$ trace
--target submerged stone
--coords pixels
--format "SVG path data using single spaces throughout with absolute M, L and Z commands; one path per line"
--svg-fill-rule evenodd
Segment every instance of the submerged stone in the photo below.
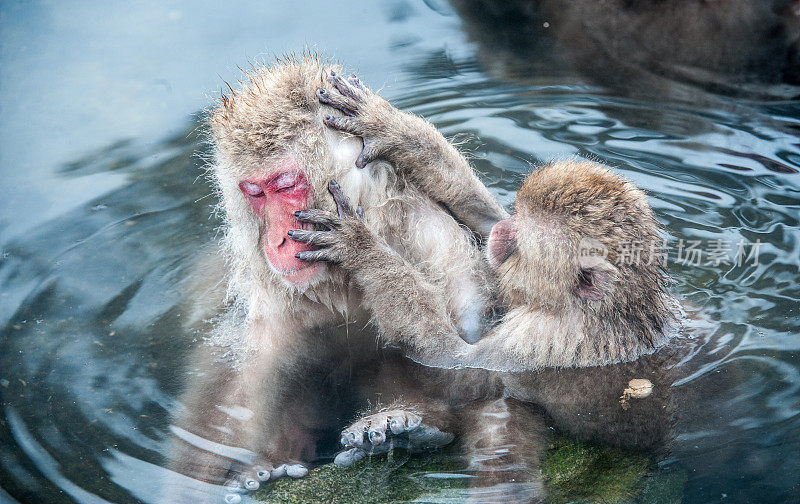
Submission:
M 254 496 L 257 501 L 272 504 L 381 504 L 413 501 L 418 502 L 460 502 L 466 499 L 471 475 L 466 469 L 466 462 L 452 449 L 433 454 L 411 455 L 401 451 L 365 458 L 346 468 L 340 468 L 331 463 L 313 469 L 304 479 L 283 479 L 263 486 Z M 554 440 L 542 463 L 542 474 L 546 489 L 548 503 L 559 504 L 571 502 L 622 503 L 642 504 L 647 503 L 680 504 L 686 477 L 683 471 L 676 470 L 651 472 L 652 462 L 647 456 L 614 448 L 559 438 Z

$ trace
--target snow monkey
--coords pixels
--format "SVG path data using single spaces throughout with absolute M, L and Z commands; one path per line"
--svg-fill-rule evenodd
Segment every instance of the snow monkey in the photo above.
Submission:
M 328 181 L 336 177 L 344 194 L 364 209 L 364 225 L 392 254 L 419 266 L 420 273 L 445 294 L 444 308 L 454 319 L 460 335 L 471 342 L 485 330 L 480 326 L 490 290 L 485 266 L 474 240 L 486 238 L 493 224 L 509 215 L 482 184 L 464 158 L 426 121 L 406 114 L 406 130 L 419 130 L 412 138 L 423 141 L 408 148 L 436 162 L 440 180 L 415 181 L 401 159 L 374 161 L 368 157 L 375 145 L 325 126 L 342 113 L 324 103 L 328 77 L 338 79 L 339 67 L 326 69 L 315 57 L 290 58 L 250 71 L 240 88 L 229 92 L 208 115 L 215 156 L 210 171 L 224 221 L 220 252 L 209 257 L 198 283 L 209 288 L 193 294 L 198 306 L 191 316 L 210 333 L 193 357 L 193 369 L 173 426 L 172 467 L 178 472 L 210 484 L 229 482 L 231 490 L 256 489 L 259 482 L 283 476 L 302 476 L 329 433 L 334 447 L 344 420 L 370 404 L 412 403 L 414 395 L 409 360 L 378 348 L 362 294 L 344 269 L 334 265 L 297 259 L 316 247 L 289 239 L 288 230 L 312 228 L 296 218 L 297 212 L 334 209 L 327 190 Z M 222 492 L 217 485 L 202 485 L 179 477 L 175 480 L 195 486 L 170 490 L 181 501 L 203 499 L 204 493 Z M 420 441 L 424 446 L 449 441 L 450 435 L 432 435 Z M 392 389 L 398 374 L 405 376 L 401 389 Z M 349 80 L 354 89 L 367 90 L 357 79 Z
M 319 248 L 297 254 L 302 261 L 335 263 L 350 273 L 386 342 L 403 347 L 418 362 L 452 369 L 450 378 L 441 375 L 430 381 L 429 393 L 441 404 L 441 396 L 450 394 L 450 405 L 468 403 L 471 392 L 482 403 L 428 418 L 423 404 L 412 411 L 390 410 L 367 415 L 343 431 L 341 442 L 348 449 L 337 457 L 337 463 L 347 465 L 367 451 L 382 451 L 413 436 L 426 436 L 432 428 L 462 435 L 477 466 L 493 463 L 500 490 L 496 500 L 507 503 L 511 492 L 519 502 L 536 501 L 542 496 L 537 470 L 548 421 L 578 438 L 652 450 L 664 446 L 670 430 L 672 366 L 683 352 L 672 337 L 677 306 L 668 291 L 660 248 L 660 229 L 642 191 L 601 165 L 582 160 L 552 163 L 531 173 L 518 193 L 514 215 L 493 225 L 485 254 L 497 280 L 499 318 L 486 335 L 471 344 L 460 338 L 457 323 L 448 313 L 447 294 L 412 262 L 392 252 L 359 216 L 336 183 L 329 184 L 339 211 L 311 210 L 297 214 L 300 221 L 321 226 L 322 230 L 299 229 L 290 231 L 291 239 Z M 363 137 L 365 146 L 359 159 L 399 161 L 413 156 L 406 146 L 421 144 L 401 136 L 403 113 L 389 114 L 384 103 L 368 91 L 333 78 L 334 89 L 320 95 L 320 100 L 346 113 L 343 117 L 325 116 L 326 125 Z M 427 159 L 420 163 L 408 162 L 408 179 L 423 187 L 445 177 L 443 164 Z M 493 497 L 483 492 L 478 498 L 488 503 Z M 508 488 L 512 480 L 520 485 L 513 491 Z

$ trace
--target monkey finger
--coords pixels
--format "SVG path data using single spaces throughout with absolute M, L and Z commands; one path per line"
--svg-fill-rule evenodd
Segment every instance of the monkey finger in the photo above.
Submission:
M 308 223 L 320 225 L 331 229 L 335 229 L 339 227 L 339 217 L 333 214 L 333 213 L 322 210 L 314 209 L 307 209 L 309 210 L 297 211 L 294 214 L 298 221 Z
M 337 93 L 333 93 L 323 88 L 319 88 L 316 93 L 318 98 L 321 103 L 328 105 L 344 113 L 345 115 L 352 116 L 356 115 L 358 108 L 358 104 L 352 99 Z
M 311 245 L 322 247 L 327 247 L 333 245 L 337 240 L 332 231 L 315 231 L 301 230 L 291 230 L 287 233 L 290 239 Z
M 358 136 L 364 136 L 364 130 L 360 121 L 350 117 L 337 117 L 325 114 L 322 119 L 323 123 L 331 128 Z
M 337 206 L 338 215 L 341 218 L 354 216 L 355 214 L 353 210 L 348 197 L 344 193 L 340 185 L 335 180 L 331 180 L 328 185 L 329 192 L 331 193 Z
M 360 90 L 364 90 L 366 89 L 359 79 L 355 74 L 351 74 L 347 79 L 350 84 L 354 87 Z
M 358 168 L 364 168 L 365 166 L 379 157 L 381 153 L 379 147 L 376 142 L 367 138 L 364 138 L 364 146 L 355 163 Z
M 356 101 L 360 101 L 360 97 L 356 93 L 354 88 L 350 85 L 349 78 L 347 82 L 340 76 L 333 71 L 331 71 L 329 76 L 327 80 L 331 84 L 343 95 Z
M 347 467 L 360 460 L 366 455 L 366 452 L 359 448 L 350 448 L 336 455 L 334 459 L 334 464 L 339 467 Z
M 303 262 L 327 262 L 336 263 L 341 262 L 341 259 L 329 249 L 319 249 L 317 250 L 300 252 L 294 255 L 297 259 Z

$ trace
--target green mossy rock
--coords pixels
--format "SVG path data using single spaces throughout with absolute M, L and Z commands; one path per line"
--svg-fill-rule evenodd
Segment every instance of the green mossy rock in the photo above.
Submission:
M 314 469 L 304 478 L 297 480 L 283 479 L 262 489 L 254 496 L 257 501 L 272 504 L 378 504 L 409 502 L 462 502 L 470 483 L 464 460 L 451 449 L 440 453 L 410 456 L 404 452 L 366 458 L 345 469 L 329 464 Z M 608 504 L 624 503 L 637 504 L 680 504 L 686 477 L 685 473 L 680 470 L 648 472 L 652 462 L 647 457 L 613 448 L 563 439 L 556 439 L 548 451 L 542 465 L 548 503 L 589 502 Z
M 344 469 L 328 464 L 314 469 L 304 478 L 296 480 L 282 479 L 255 494 L 256 500 L 271 504 L 379 504 L 414 501 L 425 502 L 424 495 L 447 495 L 468 487 L 468 478 L 459 472 L 464 470 L 464 462 L 460 457 L 446 453 L 410 456 L 403 452 L 386 455 L 368 457 Z

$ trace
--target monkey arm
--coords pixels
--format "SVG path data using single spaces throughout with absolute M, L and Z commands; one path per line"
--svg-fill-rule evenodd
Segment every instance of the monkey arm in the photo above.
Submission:
M 373 322 L 377 325 L 385 342 L 392 346 L 400 346 L 419 362 L 440 367 L 457 367 L 456 355 L 466 353 L 470 346 L 462 339 L 453 314 L 449 313 L 448 293 L 442 288 L 426 279 L 424 274 L 395 252 L 369 229 L 361 218 L 361 208 L 353 210 L 336 182 L 331 182 L 330 189 L 336 201 L 339 215 L 320 210 L 306 210 L 295 214 L 298 220 L 324 227 L 328 231 L 291 230 L 288 235 L 291 239 L 315 246 L 317 250 L 305 251 L 296 255 L 299 260 L 311 262 L 323 261 L 338 264 L 348 272 L 356 285 L 363 291 L 364 305 L 371 313 Z
M 332 72 L 328 79 L 334 90 L 319 89 L 317 93 L 319 101 L 344 113 L 345 117 L 325 115 L 323 122 L 332 128 L 363 137 L 364 147 L 355 164 L 361 168 L 373 160 L 386 159 L 410 182 L 419 188 L 431 198 L 446 207 L 455 218 L 482 237 L 488 237 L 492 226 L 509 215 L 475 174 L 465 157 L 431 124 L 419 116 L 401 111 L 367 88 L 354 75 L 346 80 Z
M 447 292 L 426 278 L 424 274 L 395 252 L 368 229 L 356 212 L 349 208 L 349 202 L 338 200 L 337 204 L 345 218 L 322 210 L 309 210 L 297 213 L 298 220 L 325 227 L 329 231 L 291 230 L 290 239 L 317 246 L 316 250 L 298 253 L 299 260 L 312 262 L 321 261 L 337 264 L 346 270 L 363 293 L 363 301 L 386 344 L 399 347 L 412 359 L 424 365 L 443 368 L 478 368 L 502 372 L 523 371 L 541 367 L 566 364 L 550 357 L 548 333 L 530 331 L 543 322 L 536 312 L 511 313 L 473 344 L 466 343 L 453 315 L 448 311 Z

